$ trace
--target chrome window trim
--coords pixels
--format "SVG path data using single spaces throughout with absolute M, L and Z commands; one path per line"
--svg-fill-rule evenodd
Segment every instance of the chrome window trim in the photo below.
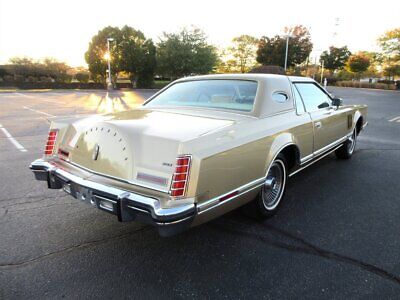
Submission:
M 212 80 L 216 81 L 220 80 L 235 81 L 242 81 L 253 82 L 257 83 L 256 95 L 255 93 L 252 109 L 250 111 L 230 109 L 228 108 L 204 107 L 200 106 L 155 106 L 150 108 L 154 109 L 173 108 L 184 108 L 212 110 L 216 110 L 218 111 L 234 113 L 240 115 L 252 116 L 254 117 L 256 109 L 257 102 L 260 96 L 260 81 L 259 79 L 229 78 L 216 78 L 212 79 L 198 78 L 194 78 L 196 79 L 176 80 L 172 82 L 153 95 L 149 98 L 143 103 L 142 103 L 141 107 L 147 109 L 146 105 L 152 101 L 161 94 L 174 85 L 181 83 L 191 82 L 198 81 L 212 81 Z
M 315 86 L 324 93 L 327 97 L 329 101 L 328 103 L 329 105 L 328 107 L 318 108 L 314 110 L 308 110 L 303 99 L 303 97 L 298 89 L 297 90 L 302 98 L 303 101 L 302 101 L 306 112 L 311 113 L 321 111 L 325 109 L 329 109 L 333 107 L 332 104 L 332 99 L 328 92 L 316 82 L 312 81 L 313 82 L 306 82 L 296 81 L 292 83 L 296 89 L 297 88 L 296 84 L 311 84 Z
M 308 113 L 305 107 L 304 102 L 300 93 L 296 87 L 293 82 L 290 83 L 291 87 L 291 90 L 294 101 L 295 108 L 296 112 L 296 115 L 300 116 Z M 298 106 L 300 106 L 300 103 L 303 108 L 304 113 L 300 113 L 298 109 Z M 294 91 L 295 89 L 300 97 L 300 99 L 297 99 L 297 98 Z
M 277 103 L 284 103 L 288 101 L 290 99 L 287 93 L 283 91 L 274 91 L 271 96 L 273 101 Z M 286 98 L 285 99 L 284 101 L 279 101 L 274 98 L 275 95 L 282 95 Z

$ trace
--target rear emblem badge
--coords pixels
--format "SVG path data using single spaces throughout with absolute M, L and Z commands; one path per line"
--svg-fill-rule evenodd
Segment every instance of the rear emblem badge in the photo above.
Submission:
M 95 144 L 92 156 L 92 159 L 96 161 L 98 158 L 100 148 L 98 144 Z

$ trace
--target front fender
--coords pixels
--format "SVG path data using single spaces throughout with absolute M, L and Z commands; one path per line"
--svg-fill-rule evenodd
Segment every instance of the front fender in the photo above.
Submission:
M 367 106 L 365 105 L 359 105 L 355 106 L 355 110 L 353 118 L 352 131 L 355 127 L 361 117 L 362 119 L 362 125 L 361 129 L 364 127 L 367 122 Z

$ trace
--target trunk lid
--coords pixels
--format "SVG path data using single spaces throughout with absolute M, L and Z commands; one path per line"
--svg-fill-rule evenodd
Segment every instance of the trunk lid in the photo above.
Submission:
M 107 115 L 100 118 L 86 119 L 72 123 L 67 128 L 60 145 L 60 149 L 69 152 L 68 161 L 94 172 L 133 183 L 168 192 L 172 175 L 174 171 L 176 157 L 180 154 L 180 147 L 182 143 L 233 124 L 234 120 L 215 118 L 203 116 L 190 115 L 168 111 L 139 109 Z

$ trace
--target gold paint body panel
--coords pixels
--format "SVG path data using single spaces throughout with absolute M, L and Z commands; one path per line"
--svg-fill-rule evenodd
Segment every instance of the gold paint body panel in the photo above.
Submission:
M 118 187 L 159 198 L 162 207 L 178 206 L 184 203 L 196 203 L 199 208 L 204 204 L 225 194 L 265 177 L 270 165 L 278 153 L 287 146 L 296 145 L 300 156 L 299 162 L 312 159 L 316 151 L 350 134 L 361 116 L 366 123 L 367 107 L 362 105 L 325 109 L 310 113 L 297 114 L 292 94 L 291 80 L 287 76 L 269 75 L 246 74 L 242 75 L 213 75 L 189 78 L 182 80 L 225 79 L 254 80 L 259 83 L 253 112 L 247 113 L 201 108 L 158 108 L 148 109 L 144 106 L 134 110 L 84 119 L 64 119 L 53 122 L 52 127 L 60 130 L 57 146 L 69 152 L 69 162 L 92 173 L 92 179 L 105 184 L 114 185 L 118 182 Z M 172 199 L 168 193 L 175 166 L 176 156 L 185 154 L 192 154 L 192 163 L 186 197 L 180 200 Z M 252 200 L 258 193 L 260 184 L 253 186 L 231 201 L 199 213 L 195 218 L 193 226 L 207 221 Z M 275 91 L 284 91 L 289 97 L 288 101 L 281 103 L 274 102 L 271 96 Z M 159 182 L 146 182 L 137 178 L 138 172 L 153 176 Z M 95 145 L 99 146 L 98 158 L 94 161 L 93 154 Z M 322 126 L 316 129 L 315 122 L 320 122 Z M 313 81 L 304 77 L 303 81 Z M 349 125 L 349 114 L 352 121 Z

